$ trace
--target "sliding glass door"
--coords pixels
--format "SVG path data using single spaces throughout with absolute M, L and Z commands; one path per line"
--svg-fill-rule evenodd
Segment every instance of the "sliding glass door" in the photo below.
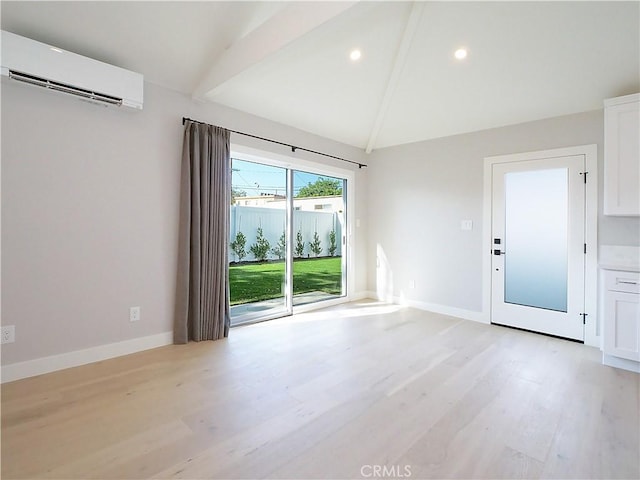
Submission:
M 232 194 L 230 212 L 229 273 L 232 325 L 290 315 L 295 307 L 346 295 L 346 179 L 327 176 L 239 159 L 232 159 Z
M 293 206 L 294 245 L 293 252 L 293 305 L 301 305 L 344 295 L 345 289 L 343 245 L 343 237 L 345 216 L 345 181 L 339 178 L 329 177 L 301 171 L 293 171 L 293 187 L 294 191 Z
M 231 315 L 232 319 L 250 319 L 256 316 L 276 316 L 288 313 L 287 298 L 286 242 L 287 222 L 287 169 L 232 159 L 232 192 L 230 217 L 229 272 Z

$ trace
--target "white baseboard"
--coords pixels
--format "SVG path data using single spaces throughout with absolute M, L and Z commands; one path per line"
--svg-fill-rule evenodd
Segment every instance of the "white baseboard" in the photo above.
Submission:
M 349 301 L 357 301 L 365 299 L 376 299 L 375 295 L 371 292 L 367 291 L 361 291 L 355 293 L 350 296 Z
M 173 331 L 162 333 L 94 347 L 17 363 L 1 366 L 1 383 L 9 382 L 38 375 L 91 363 L 171 344 L 173 343 Z
M 401 297 L 394 296 L 391 303 L 407 306 L 418 309 L 431 312 L 455 317 L 478 322 L 488 324 L 490 323 L 484 314 L 480 312 L 437 304 L 401 298 Z M 377 293 L 369 290 L 366 294 L 367 298 L 378 299 Z
M 475 311 L 453 307 L 412 300 L 399 300 L 400 304 L 409 306 L 415 308 L 441 314 L 455 317 L 486 324 L 490 324 L 484 317 L 483 313 Z
M 367 298 L 378 301 L 382 301 L 378 296 L 376 292 L 374 291 L 366 291 L 361 293 L 365 296 L 362 298 Z
M 640 362 L 635 361 L 613 356 L 609 355 L 603 353 L 603 357 L 602 362 L 605 365 L 626 370 L 637 373 L 640 373 Z

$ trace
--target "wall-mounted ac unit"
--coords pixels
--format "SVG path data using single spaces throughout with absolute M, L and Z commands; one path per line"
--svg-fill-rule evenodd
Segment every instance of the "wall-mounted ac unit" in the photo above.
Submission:
M 1 55 L 0 59 L 2 75 L 18 81 L 77 96 L 97 102 L 137 109 L 143 109 L 143 75 L 70 52 L 8 32 L 1 31 Z

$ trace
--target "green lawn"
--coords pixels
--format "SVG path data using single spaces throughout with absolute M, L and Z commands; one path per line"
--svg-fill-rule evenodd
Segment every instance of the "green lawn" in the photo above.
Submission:
M 231 264 L 229 270 L 231 305 L 248 303 L 276 298 L 283 296 L 283 285 L 285 266 L 284 261 L 264 263 L 254 263 L 238 265 Z M 331 294 L 341 294 L 341 257 L 332 257 L 331 258 L 309 259 L 294 259 L 294 275 L 294 295 L 314 291 L 321 291 Z

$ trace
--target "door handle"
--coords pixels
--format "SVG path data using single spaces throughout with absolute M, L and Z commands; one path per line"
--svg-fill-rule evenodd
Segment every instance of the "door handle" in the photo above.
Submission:
M 507 253 L 504 251 L 502 251 L 498 249 L 494 249 L 493 251 L 493 255 L 500 256 L 500 255 L 504 255 Z

